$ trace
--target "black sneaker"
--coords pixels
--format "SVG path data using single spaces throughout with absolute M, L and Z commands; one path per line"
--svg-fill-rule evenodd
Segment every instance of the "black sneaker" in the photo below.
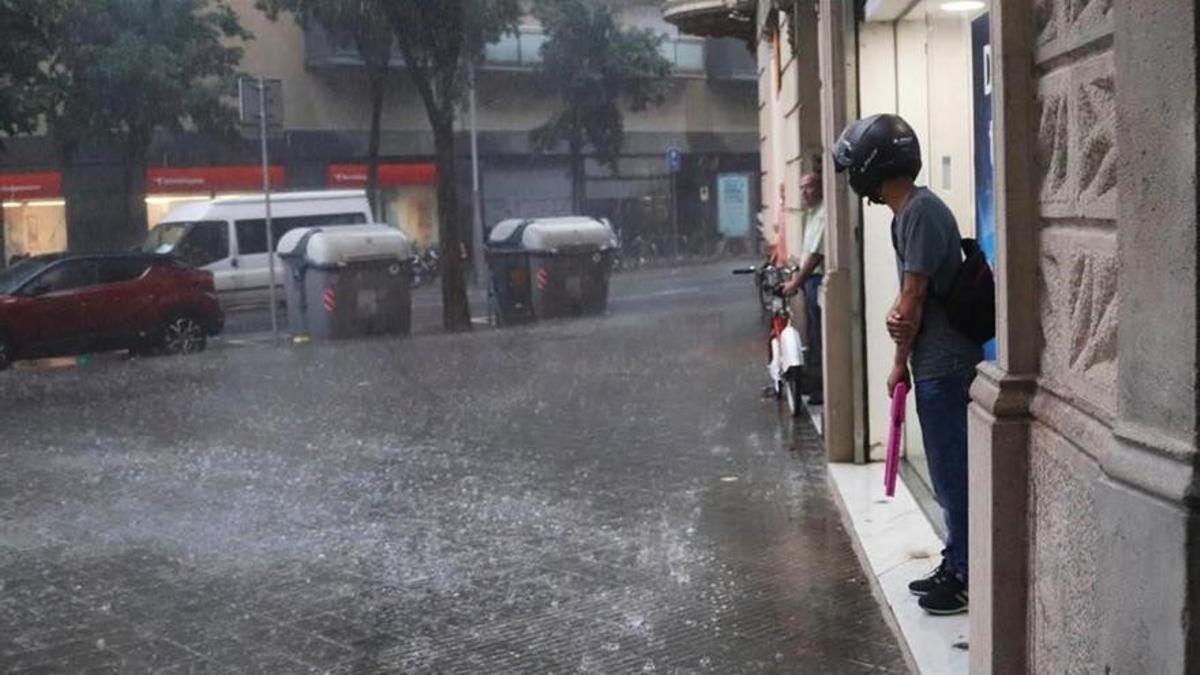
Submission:
M 927 577 L 910 582 L 908 587 L 911 593 L 917 596 L 923 596 L 927 594 L 942 583 L 945 578 L 953 575 L 950 571 L 948 563 L 944 558 L 939 566 L 932 572 Z
M 968 611 L 968 587 L 954 575 L 950 574 L 943 580 L 941 584 L 931 590 L 917 601 L 921 608 L 931 615 L 950 615 L 962 613 Z

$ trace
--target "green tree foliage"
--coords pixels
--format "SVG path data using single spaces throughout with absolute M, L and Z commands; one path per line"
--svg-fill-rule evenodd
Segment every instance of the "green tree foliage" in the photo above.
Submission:
M 480 61 L 486 45 L 515 30 L 522 11 L 519 0 L 388 0 L 385 4 L 392 28 L 412 81 L 422 100 L 433 132 L 438 173 L 439 236 L 441 244 L 443 322 L 446 330 L 469 330 L 471 323 L 464 276 L 462 237 L 460 232 L 454 128 L 456 107 L 464 90 L 468 64 Z
M 597 160 L 614 171 L 624 140 L 623 101 L 635 112 L 663 102 L 672 65 L 660 53 L 662 37 L 647 29 L 622 28 L 617 23 L 612 11 L 606 4 L 581 0 L 538 0 L 533 11 L 550 38 L 541 48 L 540 80 L 546 90 L 559 98 L 562 108 L 547 122 L 530 133 L 534 146 L 546 152 L 566 143 L 570 155 L 574 209 L 581 213 L 584 194 L 584 150 L 590 146 Z
M 364 61 L 371 100 L 370 127 L 366 162 L 368 166 L 367 195 L 377 218 L 381 217 L 378 202 L 378 171 L 380 150 L 382 113 L 385 101 L 386 82 L 394 44 L 394 37 L 384 11 L 387 0 L 256 0 L 256 6 L 274 20 L 282 9 L 291 12 L 302 25 L 318 24 L 334 35 L 352 39 L 359 54 Z
M 156 130 L 181 131 L 194 129 L 217 134 L 234 134 L 237 119 L 228 99 L 243 51 L 229 42 L 252 39 L 226 0 L 67 0 L 62 40 L 53 56 L 52 90 L 55 102 L 49 121 L 50 131 L 67 159 L 87 144 L 110 144 L 122 150 L 124 163 L 125 222 L 131 227 L 144 221 L 144 176 L 146 155 Z
M 64 0 L 0 0 L 0 134 L 11 136 L 35 131 L 45 111 L 50 108 L 48 83 L 52 65 L 52 54 L 62 32 Z

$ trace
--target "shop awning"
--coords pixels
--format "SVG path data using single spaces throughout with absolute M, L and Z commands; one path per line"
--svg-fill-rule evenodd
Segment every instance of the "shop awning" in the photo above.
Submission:
M 415 163 L 413 164 L 380 164 L 379 169 L 379 186 L 386 187 L 412 185 L 432 185 L 436 183 L 437 173 L 435 165 L 430 163 Z M 367 164 L 338 164 L 329 166 L 327 170 L 327 187 L 363 189 L 367 184 Z
M 53 199 L 62 197 L 62 177 L 60 172 L 32 172 L 28 173 L 0 173 L 0 197 L 5 201 L 20 201 L 34 199 Z
M 207 194 L 223 192 L 261 192 L 263 187 L 262 167 L 250 165 L 245 166 L 195 167 L 157 167 L 148 169 L 146 176 L 146 194 L 187 194 L 196 193 Z M 282 188 L 284 183 L 284 171 L 282 166 L 270 166 L 269 172 L 272 189 Z

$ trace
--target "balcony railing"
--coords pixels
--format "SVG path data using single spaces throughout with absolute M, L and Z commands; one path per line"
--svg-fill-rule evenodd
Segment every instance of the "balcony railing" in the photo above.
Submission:
M 545 33 L 535 29 L 523 29 L 518 32 L 507 34 L 485 48 L 483 69 L 498 71 L 526 71 L 534 69 L 541 61 L 541 47 L 547 40 Z M 336 36 L 319 26 L 315 25 L 306 29 L 305 38 L 306 63 L 309 68 L 341 67 L 362 67 L 363 62 L 352 40 Z M 686 37 L 664 39 L 660 48 L 664 57 L 673 64 L 675 76 L 683 77 L 704 77 L 706 70 L 706 44 L 702 38 Z M 392 56 L 390 63 L 393 68 L 404 68 L 403 56 L 397 50 Z

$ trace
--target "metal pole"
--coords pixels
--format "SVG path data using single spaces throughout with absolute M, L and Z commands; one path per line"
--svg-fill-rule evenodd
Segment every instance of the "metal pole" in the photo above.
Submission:
M 265 216 L 265 226 L 268 254 L 270 310 L 273 346 L 279 344 L 279 334 L 277 312 L 277 297 L 275 263 L 275 245 L 272 228 L 271 194 L 268 141 L 267 137 L 268 125 L 266 101 L 266 82 L 261 76 L 258 80 L 260 105 L 260 130 Z
M 673 171 L 671 175 L 670 185 L 671 243 L 670 247 L 671 265 L 674 266 L 678 264 L 678 246 L 679 242 L 678 231 L 677 179 L 677 172 Z
M 473 243 L 473 256 L 475 284 L 479 286 L 485 284 L 486 274 L 486 260 L 484 254 L 483 219 L 482 221 L 479 163 L 476 109 L 476 90 L 475 67 L 473 61 L 468 67 L 469 87 L 469 114 L 472 167 Z

